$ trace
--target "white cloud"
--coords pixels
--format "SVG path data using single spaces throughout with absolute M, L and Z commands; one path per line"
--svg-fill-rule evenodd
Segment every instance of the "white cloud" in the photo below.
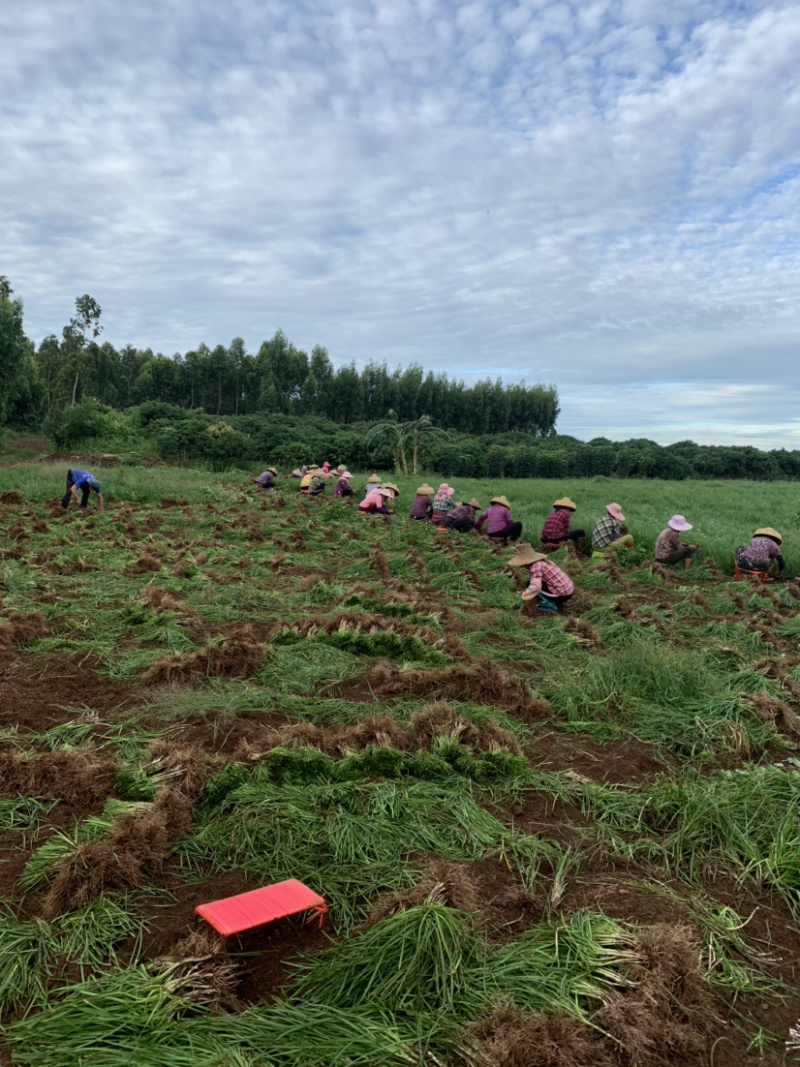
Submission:
M 479 1 L 454 7 L 439 0 L 373 5 L 360 0 L 239 0 L 221 7 L 206 0 L 143 1 L 123 7 L 104 0 L 11 3 L 0 48 L 0 267 L 26 302 L 26 327 L 37 340 L 67 322 L 75 296 L 88 291 L 103 305 L 107 338 L 172 351 L 243 335 L 252 349 L 281 326 L 298 345 L 326 344 L 335 360 L 411 360 L 470 379 L 476 372 L 555 382 L 562 392 L 562 430 L 575 433 L 599 389 L 638 399 L 609 407 L 619 421 L 608 436 L 676 434 L 693 406 L 664 381 L 776 386 L 783 399 L 799 337 L 800 25 L 792 4 L 627 1 L 623 4 Z M 791 419 L 771 421 L 773 399 L 756 392 L 752 419 L 731 408 L 731 394 L 703 388 L 708 408 L 694 432 L 751 439 L 754 425 L 790 444 L 798 439 Z

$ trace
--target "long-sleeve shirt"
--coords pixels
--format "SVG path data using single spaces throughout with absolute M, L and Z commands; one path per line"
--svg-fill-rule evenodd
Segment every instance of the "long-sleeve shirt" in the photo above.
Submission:
M 462 504 L 455 507 L 448 513 L 447 517 L 448 521 L 453 520 L 457 521 L 467 519 L 471 527 L 475 525 L 475 509 L 468 504 Z
M 541 542 L 552 543 L 557 542 L 565 538 L 569 530 L 571 515 L 571 510 L 565 507 L 560 507 L 552 510 L 547 517 L 542 528 L 541 537 Z
M 386 499 L 378 489 L 373 489 L 358 505 L 359 509 L 363 511 L 370 511 L 374 509 L 382 509 L 386 512 L 385 503 Z
M 654 555 L 656 561 L 663 561 L 674 552 L 679 550 L 684 547 L 680 539 L 678 532 L 668 527 L 659 534 L 656 542 Z
M 574 584 L 568 576 L 556 566 L 547 560 L 539 560 L 530 566 L 530 583 L 526 592 L 533 594 L 540 592 L 541 590 L 554 596 L 571 596 L 574 591 Z
M 614 541 L 619 539 L 620 533 L 620 527 L 616 520 L 609 515 L 600 518 L 595 525 L 592 534 L 591 541 L 594 548 L 598 549 L 607 547 Z
M 424 519 L 430 517 L 433 511 L 433 507 L 430 497 L 425 494 L 415 494 L 412 504 L 409 517 L 415 519 Z
M 769 536 L 757 535 L 752 538 L 750 542 L 743 551 L 743 555 L 753 562 L 760 562 L 768 564 L 774 559 L 782 561 L 781 547 Z
M 274 485 L 274 477 L 271 471 L 266 470 L 255 479 L 255 482 L 263 487 L 268 487 Z
M 349 488 L 348 479 L 342 478 L 340 477 L 334 489 L 333 494 L 334 497 L 341 497 L 345 489 Z
M 480 530 L 485 520 L 487 522 L 487 534 L 497 533 L 513 523 L 513 519 L 510 511 L 505 505 L 497 504 L 492 504 L 480 515 L 476 521 L 476 527 Z

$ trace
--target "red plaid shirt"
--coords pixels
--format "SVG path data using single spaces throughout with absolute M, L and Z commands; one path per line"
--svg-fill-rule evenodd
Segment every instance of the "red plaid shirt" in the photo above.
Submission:
M 547 517 L 544 523 L 541 533 L 541 538 L 542 542 L 556 542 L 561 540 L 568 534 L 571 515 L 571 510 L 567 508 L 555 508 Z
M 568 576 L 556 566 L 547 560 L 539 560 L 530 567 L 531 584 L 538 580 L 544 592 L 557 596 L 571 596 L 574 591 L 574 584 Z

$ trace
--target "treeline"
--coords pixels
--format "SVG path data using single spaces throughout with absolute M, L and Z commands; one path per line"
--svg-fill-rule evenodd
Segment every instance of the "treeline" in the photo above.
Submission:
M 394 467 L 391 441 L 386 439 L 370 449 L 366 437 L 374 424 L 365 421 L 345 426 L 317 416 L 273 415 L 241 415 L 224 418 L 151 400 L 120 413 L 91 399 L 66 411 L 53 436 L 58 449 L 85 449 L 153 455 L 167 462 L 206 466 L 215 470 L 276 464 L 283 474 L 306 461 L 344 463 L 357 470 L 375 468 L 386 472 Z M 420 437 L 421 466 L 445 477 L 556 478 L 601 476 L 618 478 L 795 480 L 800 479 L 800 451 L 775 450 L 767 452 L 747 446 L 700 446 L 688 440 L 664 447 L 643 438 L 617 443 L 602 437 L 586 443 L 569 436 L 554 436 L 542 440 L 523 433 L 473 436 L 450 431 L 446 436 Z
M 22 332 L 22 301 L 12 300 L 9 282 L 0 278 L 0 365 L 8 362 L 7 402 L 0 415 L 13 425 L 57 424 L 62 412 L 89 397 L 118 410 L 153 401 L 223 417 L 262 414 L 318 416 L 344 425 L 383 419 L 391 409 L 402 423 L 427 414 L 435 424 L 467 435 L 521 431 L 542 438 L 554 433 L 559 410 L 557 391 L 551 386 L 517 384 L 504 386 L 500 380 L 483 380 L 468 388 L 462 381 L 427 372 L 417 363 L 390 371 L 385 363 L 369 362 L 360 372 L 353 363 L 334 368 L 325 347 L 315 346 L 309 354 L 295 347 L 280 330 L 251 355 L 240 337 L 211 349 L 203 343 L 195 350 L 168 356 L 129 345 L 119 349 L 101 340 L 101 307 L 88 295 L 76 299 L 76 313 L 58 337 L 50 335 L 36 349 Z M 8 330 L 1 328 L 7 317 Z

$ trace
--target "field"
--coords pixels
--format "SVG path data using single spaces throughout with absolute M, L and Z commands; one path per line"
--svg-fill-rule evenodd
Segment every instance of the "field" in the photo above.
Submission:
M 791 1033 L 800 1016 L 796 969 L 800 952 L 800 716 L 800 584 L 733 581 L 731 551 L 759 525 L 783 532 L 788 576 L 797 574 L 794 486 L 750 483 L 456 482 L 459 497 L 504 492 L 532 541 L 554 497 L 568 492 L 580 505 L 573 524 L 590 528 L 605 502 L 620 500 L 638 545 L 621 562 L 582 563 L 558 553 L 579 589 L 565 613 L 553 619 L 513 607 L 524 577 L 504 568 L 509 552 L 478 536 L 443 535 L 404 519 L 416 479 L 405 478 L 396 516 L 368 518 L 346 502 L 304 500 L 288 482 L 269 495 L 244 476 L 125 466 L 102 472 L 106 511 L 60 510 L 65 463 L 7 468 L 0 500 L 0 1001 L 2 1063 L 40 1067 L 341 1067 L 427 1064 L 478 1067 L 742 1067 L 800 1062 Z M 220 944 L 193 914 L 196 904 L 290 877 L 300 878 L 329 901 L 324 928 L 287 920 Z M 651 542 L 674 511 L 688 515 L 702 548 L 690 572 L 650 566 Z

